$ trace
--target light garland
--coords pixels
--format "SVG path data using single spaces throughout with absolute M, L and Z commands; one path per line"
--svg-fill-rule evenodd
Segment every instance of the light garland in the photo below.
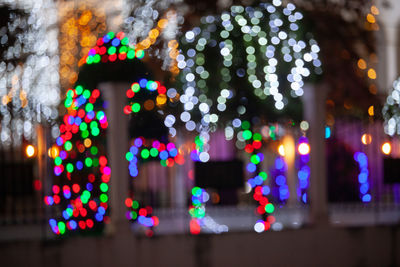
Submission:
M 139 164 L 154 159 L 159 159 L 162 166 L 171 167 L 176 163 L 181 165 L 185 162 L 183 156 L 176 147 L 174 143 L 140 137 L 134 139 L 133 144 L 130 149 L 126 154 L 126 158 L 129 162 L 129 170 L 130 176 L 134 178 L 138 176 L 139 172 Z M 124 107 L 124 114 L 135 116 L 140 116 L 141 110 L 154 111 L 155 106 L 162 108 L 171 103 L 171 99 L 167 95 L 167 89 L 157 81 L 148 80 L 143 78 L 138 81 L 133 83 L 126 93 L 130 104 Z M 131 210 L 127 212 L 126 217 L 133 222 L 137 221 L 141 225 L 151 228 L 158 225 L 159 221 L 158 217 L 152 215 L 152 207 L 140 208 L 139 202 L 128 197 L 126 205 Z M 143 104 L 143 109 L 139 102 L 135 102 L 136 95 L 145 94 L 147 99 Z M 154 232 L 148 228 L 147 234 L 151 236 Z
M 256 210 L 258 214 L 262 215 L 265 218 L 262 220 L 258 220 L 254 226 L 254 230 L 259 233 L 270 229 L 271 225 L 275 222 L 275 217 L 271 214 L 274 212 L 275 208 L 274 204 L 271 203 L 268 198 L 271 192 L 270 186 L 264 184 L 268 177 L 267 173 L 259 170 L 260 166 L 264 159 L 264 155 L 261 151 L 263 145 L 262 138 L 262 134 L 257 132 L 253 132 L 248 128 L 249 124 L 246 120 L 242 125 L 243 133 L 243 137 L 246 141 L 246 145 L 244 149 L 246 153 L 250 154 L 250 161 L 247 166 L 246 169 L 249 173 L 255 175 L 247 181 L 247 185 L 254 189 L 253 197 L 259 204 Z
M 265 218 L 263 220 L 259 220 L 255 223 L 254 230 L 259 233 L 270 229 L 271 225 L 275 222 L 275 218 L 272 214 L 276 207 L 269 201 L 268 196 L 272 192 L 269 186 L 264 184 L 268 178 L 268 174 L 263 171 L 259 171 L 259 168 L 264 159 L 264 155 L 261 151 L 263 147 L 263 133 L 254 132 L 250 130 L 250 124 L 248 121 L 244 121 L 240 126 L 242 131 L 239 131 L 243 139 L 244 146 L 242 148 L 249 156 L 250 161 L 246 167 L 247 172 L 253 176 L 245 183 L 250 189 L 250 191 L 254 189 L 253 197 L 258 203 L 258 207 L 256 208 L 256 212 Z M 205 226 L 206 210 L 206 203 L 210 197 L 204 189 L 195 186 L 192 190 L 192 203 L 189 209 L 189 214 L 191 215 L 192 219 L 190 223 L 190 232 L 193 234 L 200 234 L 202 226 Z M 191 154 L 192 161 L 202 161 L 201 158 L 204 154 L 204 139 L 200 137 L 196 137 Z M 271 136 L 275 138 L 274 132 L 268 132 L 269 137 Z M 275 129 L 272 125 L 270 128 Z
M 354 155 L 354 159 L 359 165 L 360 173 L 358 176 L 359 187 L 360 199 L 365 203 L 371 202 L 372 198 L 370 192 L 369 194 L 370 189 L 369 180 L 368 159 L 367 155 L 365 153 L 361 152 L 356 152 Z
M 55 147 L 57 151 L 54 155 L 54 174 L 61 177 L 60 183 L 52 186 L 52 195 L 46 196 L 44 200 L 46 205 L 52 206 L 58 204 L 61 208 L 62 217 L 50 218 L 49 223 L 53 232 L 58 235 L 62 235 L 69 231 L 80 229 L 97 229 L 103 221 L 108 223 L 108 188 L 111 172 L 105 152 L 104 135 L 108 125 L 107 118 L 103 110 L 103 103 L 100 97 L 100 91 L 96 89 L 91 91 L 79 85 L 74 89 L 68 90 L 64 105 L 67 109 L 68 113 L 64 115 L 63 122 L 60 126 L 61 135 L 57 138 Z
M 61 53 L 60 58 L 60 78 L 61 84 L 64 88 L 68 88 L 74 84 L 78 78 L 78 69 L 84 62 L 78 60 L 86 55 L 87 55 L 90 49 L 91 48 L 96 45 L 97 36 L 106 30 L 106 18 L 104 9 L 100 8 L 94 8 L 94 3 L 90 4 L 81 4 L 77 6 L 73 3 L 63 3 L 60 9 L 60 15 L 61 19 L 60 26 L 60 31 L 59 44 Z
M 387 97 L 386 102 L 383 108 L 384 125 L 384 129 L 385 133 L 391 136 L 400 135 L 400 77 L 395 81 L 394 81 L 392 90 Z
M 279 202 L 286 203 L 290 195 L 289 189 L 287 183 L 286 170 L 287 172 L 287 166 L 285 162 L 284 157 L 280 156 L 277 156 L 274 162 L 274 165 L 271 171 L 271 174 L 274 179 L 274 182 L 276 186 L 273 190 L 273 192 L 275 196 L 279 201 Z
M 52 121 L 58 116 L 57 107 L 60 101 L 59 90 L 58 57 L 57 32 L 54 28 L 57 21 L 55 4 L 50 0 L 46 0 L 41 2 L 31 1 L 12 2 L 2 8 L 10 8 L 8 24 L 1 27 L 0 32 L 1 46 L 5 48 L 1 56 L 0 65 L 0 114 L 1 118 L 0 143 L 5 146 L 21 144 L 23 138 L 29 140 L 36 139 L 35 124 L 45 121 Z
M 304 80 L 315 74 L 321 74 L 321 64 L 318 55 L 320 49 L 316 41 L 308 34 L 304 40 L 299 24 L 304 16 L 296 10 L 293 4 L 282 5 L 281 1 L 273 1 L 273 4 L 265 3 L 255 7 L 232 6 L 230 12 L 224 12 L 219 16 L 209 16 L 201 18 L 201 26 L 188 31 L 181 40 L 183 52 L 177 58 L 178 66 L 181 70 L 178 80 L 182 85 L 183 91 L 180 98 L 185 110 L 180 118 L 186 129 L 190 131 L 197 130 L 204 139 L 209 138 L 208 131 L 213 131 L 217 125 L 224 121 L 229 132 L 232 127 L 228 124 L 240 124 L 242 118 L 253 119 L 250 117 L 279 112 L 293 99 L 303 95 Z M 287 93 L 283 88 L 291 88 Z
M 177 75 L 179 72 L 176 59 L 179 54 L 177 38 L 180 26 L 183 24 L 186 7 L 182 0 L 162 0 L 158 1 L 150 0 L 142 1 L 127 1 L 126 5 L 128 6 L 127 10 L 129 10 L 131 14 L 123 14 L 126 18 L 123 26 L 131 43 L 139 49 L 146 49 L 151 48 L 149 53 L 163 61 L 162 69 L 168 69 L 173 75 Z
M 59 176 L 65 172 L 67 180 L 71 180 L 75 169 L 79 171 L 88 167 L 93 173 L 89 174 L 89 182 L 81 195 L 79 194 L 81 186 L 77 183 L 63 186 L 65 202 L 59 195 L 59 185 L 54 185 L 55 191 L 53 196 L 46 196 L 45 201 L 47 205 L 59 204 L 68 206 L 61 212 L 65 220 L 50 219 L 49 223 L 54 233 L 63 234 L 68 230 L 92 228 L 96 226 L 96 222 L 108 222 L 107 211 L 107 204 L 108 198 L 107 193 L 111 170 L 106 166 L 107 162 L 106 154 L 97 158 L 87 157 L 74 163 L 77 154 L 75 150 L 87 156 L 86 147 L 95 156 L 100 149 L 104 152 L 105 137 L 103 133 L 108 125 L 106 119 L 102 100 L 96 101 L 100 94 L 98 90 L 84 90 L 82 86 L 77 86 L 75 90 L 68 90 L 65 106 L 68 110 L 68 114 L 64 116 L 64 124 L 60 126 L 61 136 L 57 138 L 58 154 L 55 158 L 55 175 Z M 142 59 L 145 55 L 144 49 L 132 46 L 124 32 L 110 32 L 97 40 L 96 46 L 89 50 L 87 55 L 82 58 L 80 62 L 87 65 L 136 59 Z M 155 107 L 163 108 L 175 101 L 176 92 L 174 88 L 168 90 L 158 82 L 142 78 L 138 82 L 134 82 L 125 94 L 129 100 L 129 104 L 124 107 L 124 113 L 133 116 L 140 114 L 142 110 L 152 111 Z M 176 164 L 184 164 L 184 157 L 172 143 L 140 137 L 134 140 L 133 145 L 125 158 L 130 162 L 129 169 L 130 175 L 135 178 L 138 174 L 139 163 L 154 158 L 159 158 L 161 165 L 170 167 Z M 144 226 L 149 228 L 146 232 L 150 237 L 153 233 L 151 228 L 158 225 L 159 221 L 158 217 L 152 215 L 153 208 L 149 206 L 141 207 L 138 201 L 129 196 L 124 202 L 128 209 L 126 215 L 127 219 L 135 221 Z M 79 222 L 71 220 L 72 216 L 85 218 L 89 209 L 85 208 L 88 203 L 95 214 L 91 213 L 96 220 L 82 218 Z M 136 95 L 147 94 L 148 98 L 142 105 L 136 101 Z M 95 186 L 95 175 L 99 169 L 101 173 L 102 184 Z M 170 134 L 175 135 L 176 131 L 170 124 Z M 79 195 L 74 199 L 70 200 L 71 192 Z M 95 111 L 93 106 L 97 103 L 99 110 Z M 77 139 L 75 145 L 70 139 Z M 169 115 L 165 115 L 166 123 Z M 99 143 L 103 145 L 101 149 Z
M 311 171 L 309 166 L 308 165 L 310 158 L 310 157 L 309 153 L 299 153 L 299 156 L 297 162 L 297 166 L 298 170 L 297 174 L 298 178 L 298 185 L 297 194 L 300 199 L 301 202 L 305 203 L 309 203 L 309 200 L 307 194 L 307 190 L 309 186 L 309 182 L 310 174 Z M 299 138 L 299 146 L 302 144 L 307 144 L 308 146 L 308 141 L 307 137 L 303 136 Z
M 54 154 L 54 174 L 60 177 L 58 184 L 53 185 L 52 190 L 53 195 L 46 196 L 44 200 L 46 205 L 62 205 L 61 214 L 48 220 L 52 230 L 55 234 L 62 235 L 69 231 L 101 228 L 103 222 L 108 222 L 108 184 L 111 174 L 111 170 L 107 163 L 105 132 L 108 124 L 99 89 L 88 90 L 79 85 L 67 91 L 64 105 L 68 112 L 63 118 L 63 123 L 59 128 L 60 135 L 56 140 L 56 146 L 53 146 Z M 98 39 L 94 48 L 89 50 L 88 55 L 83 58 L 86 64 L 113 61 L 117 60 L 132 59 L 136 57 L 141 58 L 145 55 L 143 50 L 137 51 L 124 45 L 128 41 L 122 32 L 115 34 L 110 32 L 104 36 Z M 121 45 L 120 49 L 117 51 L 116 47 Z

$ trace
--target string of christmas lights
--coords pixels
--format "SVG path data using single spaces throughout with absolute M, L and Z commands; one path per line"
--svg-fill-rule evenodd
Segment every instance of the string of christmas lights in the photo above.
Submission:
M 371 202 L 372 198 L 370 194 L 369 193 L 370 189 L 369 180 L 368 159 L 367 155 L 365 153 L 361 152 L 356 152 L 354 155 L 354 159 L 359 165 L 360 172 L 358 176 L 359 187 L 360 199 L 365 203 Z
M 108 185 L 111 173 L 106 154 L 105 141 L 105 134 L 108 124 L 99 90 L 95 89 L 91 91 L 79 85 L 72 89 L 68 89 L 64 105 L 68 112 L 63 118 L 63 122 L 60 126 L 60 135 L 56 140 L 56 145 L 52 148 L 54 159 L 54 173 L 60 182 L 52 186 L 52 195 L 46 196 L 44 200 L 46 205 L 59 207 L 62 216 L 51 218 L 49 223 L 53 232 L 58 235 L 62 235 L 69 231 L 80 229 L 98 229 L 102 222 L 108 222 Z
M 184 15 L 187 9 L 182 0 L 162 0 L 158 1 L 150 0 L 142 1 L 126 1 L 127 10 L 124 14 L 125 19 L 123 27 L 132 44 L 140 49 L 149 49 L 149 54 L 162 60 L 162 69 L 169 70 L 173 75 L 177 75 L 179 72 L 176 59 L 179 54 L 177 36 L 180 32 L 179 29 L 184 21 Z
M 51 149 L 54 156 L 54 174 L 60 177 L 58 184 L 53 185 L 52 191 L 53 195 L 46 196 L 44 200 L 46 205 L 61 205 L 61 214 L 49 220 L 52 231 L 59 235 L 77 229 L 97 229 L 102 227 L 102 222 L 108 222 L 108 184 L 112 170 L 107 166 L 106 139 L 106 130 L 108 126 L 107 118 L 104 110 L 105 108 L 98 89 L 85 89 L 79 85 L 67 91 L 64 105 L 68 112 L 63 118 L 63 123 L 59 128 L 60 135 L 56 140 L 56 145 Z M 143 50 L 134 51 L 136 49 L 126 46 L 128 40 L 122 32 L 116 34 L 110 32 L 104 36 L 98 39 L 94 48 L 89 50 L 88 55 L 83 58 L 86 64 L 112 61 L 136 58 L 141 58 L 145 55 Z M 149 224 L 146 217 L 140 221 L 144 224 Z M 139 209 L 140 214 L 149 213 Z M 117 52 L 118 45 L 120 49 Z
M 60 6 L 60 28 L 59 47 L 61 52 L 60 61 L 60 81 L 63 88 L 68 88 L 75 84 L 78 78 L 78 67 L 82 65 L 84 62 L 78 60 L 88 54 L 90 48 L 94 47 L 96 44 L 97 36 L 106 30 L 106 17 L 104 8 L 94 7 L 94 3 L 86 2 L 81 4 L 65 2 Z
M 290 100 L 303 95 L 304 80 L 315 74 L 321 74 L 321 63 L 318 57 L 319 46 L 309 33 L 305 35 L 300 31 L 303 15 L 295 9 L 293 4 L 282 5 L 281 1 L 273 1 L 272 5 L 268 3 L 253 7 L 232 6 L 230 12 L 224 12 L 219 16 L 209 16 L 201 18 L 201 26 L 187 32 L 181 40 L 183 53 L 177 57 L 178 66 L 181 70 L 178 80 L 182 83 L 184 91 L 180 98 L 188 115 L 184 116 L 182 121 L 185 125 L 186 129 L 190 131 L 196 130 L 207 139 L 207 134 L 202 133 L 208 131 L 224 117 L 224 121 L 231 121 L 236 117 L 251 117 L 256 109 L 259 115 L 263 109 L 270 109 L 273 102 L 273 109 L 283 110 Z M 292 88 L 288 92 L 282 88 Z
M 400 78 L 393 82 L 393 87 L 386 100 L 386 102 L 382 110 L 384 119 L 384 129 L 385 133 L 391 136 L 400 135 Z
M 36 139 L 35 124 L 44 122 L 53 121 L 58 117 L 57 107 L 60 101 L 59 88 L 58 59 L 57 31 L 54 26 L 57 22 L 56 7 L 52 0 L 37 1 L 27 1 L 9 2 L 0 8 L 5 17 L 5 25 L 0 25 L 0 49 L 1 53 L 0 68 L 0 114 L 1 118 L 0 143 L 5 146 L 13 145 L 17 146 L 21 144 L 23 137 L 26 141 Z
M 297 151 L 299 155 L 297 162 L 297 166 L 298 172 L 297 171 L 298 181 L 298 185 L 297 194 L 301 202 L 305 203 L 309 203 L 308 202 L 307 190 L 309 186 L 310 171 L 311 173 L 310 168 L 307 164 L 309 163 L 310 157 L 308 151 L 304 150 L 307 148 L 303 148 L 304 149 L 297 149 Z M 308 146 L 308 138 L 304 136 L 303 136 L 299 138 L 298 147 L 302 148 L 303 146 Z M 302 145 L 305 144 L 307 145 Z

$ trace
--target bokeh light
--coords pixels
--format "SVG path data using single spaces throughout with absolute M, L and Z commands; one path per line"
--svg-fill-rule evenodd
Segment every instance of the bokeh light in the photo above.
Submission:
M 57 34 L 53 30 L 57 24 L 57 11 L 53 1 L 44 0 L 39 2 L 25 3 L 25 1 L 4 1 L 1 6 L 2 14 L 8 14 L 8 16 L 3 15 L 0 27 L 0 37 L 1 41 L 0 48 L 0 115 L 1 119 L 0 132 L 0 143 L 4 146 L 20 146 L 23 140 L 36 141 L 36 124 L 46 121 L 54 123 L 58 115 L 57 107 L 60 100 L 60 93 L 58 66 Z
M 306 155 L 310 153 L 310 148 L 309 144 L 304 142 L 305 143 L 300 143 L 298 146 L 298 152 L 302 155 Z
M 392 149 L 391 144 L 390 142 L 386 142 L 382 144 L 381 148 L 382 152 L 386 155 L 389 155 L 390 154 Z
M 364 145 L 368 145 L 371 144 L 372 140 L 372 136 L 369 134 L 363 134 L 361 138 L 361 140 Z
M 27 157 L 31 158 L 32 157 L 35 155 L 36 151 L 35 147 L 32 145 L 28 145 L 25 150 Z

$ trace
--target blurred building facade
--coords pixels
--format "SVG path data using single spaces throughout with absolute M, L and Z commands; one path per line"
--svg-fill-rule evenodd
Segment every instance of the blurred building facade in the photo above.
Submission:
M 400 233 L 398 226 L 400 215 L 400 185 L 385 182 L 383 161 L 386 156 L 381 147 L 387 140 L 391 146 L 390 155 L 395 158 L 400 158 L 399 141 L 395 138 L 389 140 L 383 131 L 382 123 L 369 117 L 369 123 L 338 118 L 333 126 L 327 123 L 325 108 L 330 83 L 320 83 L 305 86 L 304 107 L 304 118 L 309 124 L 306 131 L 311 149 L 309 166 L 310 176 L 309 201 L 305 201 L 299 193 L 301 182 L 297 179 L 298 165 L 293 164 L 287 168 L 285 182 L 290 196 L 282 201 L 277 193 L 274 230 L 260 235 L 254 234 L 254 222 L 260 219 L 246 187 L 234 191 L 234 205 L 224 205 L 220 203 L 224 196 L 220 190 L 212 189 L 207 193 L 212 205 L 207 206 L 208 220 L 199 236 L 190 235 L 190 217 L 188 209 L 195 183 L 194 165 L 190 157 L 190 134 L 173 140 L 179 149 L 186 152 L 184 165 L 175 164 L 173 168 L 166 168 L 153 161 L 144 164 L 139 175 L 132 185 L 125 156 L 126 151 L 135 139 L 129 137 L 129 121 L 124 112 L 126 88 L 132 86 L 124 81 L 106 81 L 96 84 L 108 105 L 109 130 L 107 144 L 112 172 L 109 195 L 110 217 L 111 221 L 100 234 L 71 236 L 60 238 L 54 235 L 47 224 L 54 211 L 42 204 L 43 197 L 51 193 L 52 175 L 51 149 L 52 145 L 52 127 L 39 127 L 33 142 L 35 149 L 33 158 L 26 157 L 29 142 L 25 142 L 22 152 L 3 149 L 4 166 L 3 201 L 0 211 L 0 254 L 4 255 L 5 266 L 28 264 L 32 266 L 105 265 L 171 266 L 264 265 L 283 266 L 287 265 L 314 266 L 328 265 L 361 266 L 396 266 L 400 264 L 398 244 Z M 84 63 L 79 61 L 96 43 L 97 37 L 107 31 L 118 31 L 128 9 L 125 1 L 87 1 L 84 5 L 79 1 L 59 1 L 56 6 L 59 16 L 58 29 L 59 59 L 61 91 L 73 86 L 79 78 L 79 69 Z M 380 29 L 376 33 L 378 61 L 377 70 L 379 96 L 386 96 L 398 74 L 399 54 L 398 32 L 400 7 L 397 1 L 376 1 L 380 13 L 377 18 Z M 122 205 L 131 191 L 151 203 L 161 223 L 155 231 L 153 238 L 145 237 L 146 231 L 126 221 L 126 206 Z M 215 131 L 210 140 L 210 161 L 228 161 L 239 157 L 246 165 L 250 162 L 245 153 L 237 150 L 232 142 L 226 142 L 224 131 Z M 297 161 L 302 157 L 298 150 L 303 130 L 290 133 L 291 140 L 281 141 L 285 152 L 292 150 Z M 273 167 L 279 154 L 279 147 L 268 147 L 265 151 L 266 159 L 263 164 L 266 169 Z M 360 177 L 363 168 L 367 168 L 368 187 L 363 192 Z M 161 72 L 151 63 L 146 66 L 159 77 Z M 16 154 L 19 159 L 10 168 L 10 153 Z M 270 181 L 270 189 L 279 191 L 281 184 Z M 294 251 L 296 256 L 287 260 L 287 251 Z M 372 114 L 381 111 L 372 105 Z M 229 228 L 229 233 L 213 235 L 222 231 Z M 342 177 L 355 177 L 351 182 Z M 282 155 L 289 163 L 288 155 Z M 18 175 L 13 170 L 22 170 Z M 18 176 L 19 181 L 10 180 Z M 246 174 L 245 179 L 252 178 Z

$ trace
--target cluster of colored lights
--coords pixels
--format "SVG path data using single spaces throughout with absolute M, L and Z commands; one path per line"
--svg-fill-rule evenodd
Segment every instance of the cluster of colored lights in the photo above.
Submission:
M 199 234 L 201 230 L 201 226 L 203 225 L 203 220 L 205 216 L 205 204 L 209 199 L 209 194 L 203 189 L 199 187 L 193 187 L 191 193 L 192 191 L 192 196 L 191 201 L 192 203 L 189 209 L 189 213 L 192 218 L 190 224 L 190 233 L 193 234 Z
M 164 143 L 157 140 L 145 140 L 142 136 L 134 140 L 133 144 L 130 149 L 126 154 L 126 158 L 129 162 L 129 172 L 132 177 L 136 177 L 138 174 L 138 166 L 139 160 L 144 161 L 154 159 L 159 159 L 162 166 L 168 167 L 172 167 L 176 163 L 180 165 L 184 164 L 184 158 L 182 154 L 180 154 L 174 143 Z M 146 144 L 150 143 L 151 145 Z
M 263 171 L 259 171 L 260 165 L 264 159 L 263 153 L 259 152 L 262 147 L 262 133 L 253 133 L 250 129 L 250 123 L 247 121 L 243 121 L 241 125 L 242 129 L 239 132 L 242 139 L 247 143 L 244 147 L 245 152 L 250 153 L 250 162 L 247 164 L 246 169 L 248 172 L 254 175 L 256 172 L 256 175 L 252 178 L 247 181 L 247 185 L 251 187 L 254 191 L 253 197 L 259 204 L 256 210 L 258 214 L 263 216 L 264 220 L 258 220 L 254 226 L 254 230 L 259 233 L 270 229 L 271 225 L 275 222 L 275 218 L 271 215 L 275 209 L 274 205 L 270 202 L 267 196 L 270 194 L 271 190 L 269 186 L 264 184 L 268 177 L 267 173 Z
M 253 199 L 254 198 L 257 202 L 258 200 L 259 205 L 257 209 L 257 213 L 264 216 L 266 218 L 263 220 L 258 220 L 254 226 L 254 230 L 259 233 L 270 229 L 271 225 L 275 222 L 275 217 L 271 214 L 274 212 L 275 208 L 273 204 L 269 202 L 267 196 L 270 192 L 270 190 L 268 186 L 257 186 L 254 191 Z
M 200 234 L 202 225 L 204 226 L 205 209 L 205 205 L 209 198 L 209 194 L 203 189 L 199 187 L 193 187 L 191 193 L 192 193 L 191 204 L 189 208 L 189 213 L 191 217 L 190 226 L 190 233 L 195 235 Z M 192 144 L 190 156 L 193 161 L 200 161 L 204 162 L 208 161 L 209 157 L 208 153 L 204 151 L 204 147 L 206 143 L 204 138 L 201 136 L 195 136 L 195 142 Z
M 264 135 L 274 139 L 276 138 L 275 133 L 276 127 L 272 126 L 267 128 L 265 127 L 262 128 L 262 133 L 253 133 L 250 129 L 250 122 L 236 119 L 232 123 L 233 127 L 238 131 L 237 136 L 238 142 L 237 147 L 245 150 L 250 156 L 250 161 L 246 167 L 246 170 L 250 173 L 255 173 L 258 171 L 259 165 L 264 159 L 263 153 L 259 152 L 262 147 L 262 140 Z M 275 217 L 271 215 L 275 209 L 274 205 L 270 203 L 267 197 L 270 194 L 271 190 L 269 186 L 264 184 L 268 176 L 266 172 L 260 171 L 255 176 L 247 181 L 247 185 L 254 190 L 253 198 L 257 201 L 259 205 L 256 210 L 258 214 L 262 215 L 264 219 L 257 221 L 253 229 L 258 233 L 268 230 L 275 221 Z M 205 203 L 208 199 L 208 195 L 205 190 L 197 187 L 192 188 L 192 204 L 189 210 L 189 212 L 192 218 L 190 225 L 190 230 L 192 234 L 196 234 L 200 233 L 201 228 L 204 224 L 203 222 L 205 214 Z M 196 137 L 192 147 L 191 158 L 195 161 L 208 161 L 209 155 L 204 152 L 208 139 L 201 135 Z M 228 127 L 232 132 L 227 132 L 227 127 L 225 130 L 225 134 L 228 140 L 230 140 L 227 135 L 232 136 L 232 138 L 234 129 L 232 127 Z
M 135 50 L 135 48 L 129 45 L 129 40 L 122 31 L 116 34 L 114 32 L 110 32 L 105 35 L 97 40 L 95 47 L 89 50 L 88 55 L 82 58 L 79 65 L 86 64 L 113 62 L 117 60 L 134 59 L 135 57 L 139 59 L 143 58 L 145 54 L 143 50 Z
M 276 140 L 279 135 L 280 128 L 279 125 L 272 125 L 268 126 L 266 125 L 262 126 L 259 133 L 256 133 L 251 143 L 247 142 L 253 137 L 249 133 L 250 126 L 250 122 L 245 120 L 243 121 L 236 117 L 229 126 L 225 127 L 225 136 L 226 140 L 231 140 L 236 136 L 236 140 L 235 144 L 238 149 L 243 150 L 249 151 L 250 153 L 255 149 L 259 149 L 261 146 L 261 141 L 263 138 L 266 139 Z
M 307 195 L 307 190 L 309 186 L 310 168 L 307 164 L 308 164 L 309 160 L 310 160 L 309 153 L 303 154 L 298 153 L 300 154 L 300 155 L 297 161 L 297 166 L 296 166 L 298 170 L 297 174 L 298 178 L 298 183 L 297 194 L 300 199 L 301 202 L 306 203 L 308 202 Z M 304 136 L 299 139 L 299 144 L 305 143 L 308 144 L 308 139 Z
M 130 209 L 126 213 L 126 217 L 128 220 L 135 221 L 144 226 L 149 228 L 158 226 L 159 222 L 159 220 L 157 216 L 153 216 L 152 214 L 153 210 L 152 207 L 148 206 L 144 207 L 145 208 L 140 208 L 138 201 L 134 200 L 131 198 L 126 198 L 125 203 L 126 207 Z M 153 235 L 153 231 L 151 229 L 147 229 L 146 233 L 149 237 Z
M 134 82 L 131 86 L 131 88 L 127 90 L 126 95 L 129 99 L 133 99 L 135 95 L 139 93 L 141 89 L 145 89 L 150 92 L 157 92 L 158 94 L 155 101 L 151 99 L 146 100 L 143 104 L 145 110 L 149 111 L 154 109 L 155 105 L 162 106 L 167 103 L 168 98 L 166 94 L 167 91 L 165 87 L 160 84 L 160 82 L 156 81 L 148 80 L 143 78 L 138 82 Z M 131 102 L 130 104 L 124 107 L 124 114 L 138 113 L 141 109 L 142 111 L 142 106 L 137 102 Z
M 68 111 L 64 118 L 64 124 L 60 126 L 61 136 L 57 138 L 57 153 L 53 153 L 55 165 L 54 170 L 55 175 L 59 176 L 64 172 L 69 182 L 76 180 L 75 173 L 80 172 L 78 176 L 86 175 L 87 169 L 94 171 L 88 175 L 88 182 L 85 190 L 81 190 L 81 184 L 63 185 L 63 196 L 69 203 L 62 213 L 66 222 L 51 219 L 50 224 L 54 233 L 61 234 L 68 230 L 92 228 L 95 222 L 91 219 L 77 221 L 69 219 L 72 217 L 87 217 L 89 209 L 85 206 L 89 205 L 96 221 L 108 220 L 106 214 L 108 197 L 107 192 L 111 171 L 107 165 L 107 157 L 98 155 L 100 150 L 104 151 L 103 143 L 99 136 L 108 125 L 104 111 L 95 111 L 95 105 L 101 103 L 97 100 L 101 93 L 96 89 L 92 91 L 86 90 L 81 86 L 77 86 L 74 90 L 69 90 L 64 104 Z M 119 60 L 131 59 L 144 57 L 144 51 L 140 49 L 135 50 L 129 43 L 128 39 L 122 31 L 117 34 L 110 32 L 103 37 L 98 39 L 95 47 L 89 50 L 88 55 L 81 59 L 79 66 L 85 64 L 112 62 Z M 159 157 L 163 166 L 171 166 L 175 163 L 184 164 L 183 156 L 179 154 L 174 144 L 170 143 L 166 144 L 156 141 L 152 142 L 152 147 L 145 147 L 143 138 L 138 138 L 126 157 L 130 163 L 130 175 L 137 176 L 137 157 L 138 149 L 143 145 L 140 154 L 142 160 Z M 127 213 L 127 217 L 132 220 L 136 220 L 141 224 L 147 227 L 152 227 L 158 225 L 158 218 L 151 215 L 152 207 L 140 208 L 138 202 L 128 198 L 126 203 L 132 210 Z M 159 93 L 156 99 L 157 106 L 164 105 L 167 100 L 165 88 L 158 82 L 142 79 L 137 83 L 133 83 L 126 95 L 131 99 L 142 88 Z M 64 203 L 58 194 L 45 197 L 45 204 L 50 205 Z M 139 112 L 141 108 L 140 103 L 133 103 L 124 110 L 126 114 Z M 146 110 L 151 110 L 153 105 L 144 103 Z M 99 188 L 99 193 L 94 190 L 96 184 Z M 101 181 L 95 179 L 96 176 L 101 176 Z M 100 175 L 96 170 L 100 170 Z
M 369 193 L 370 188 L 369 184 L 369 180 L 368 175 L 369 177 L 368 164 L 368 158 L 366 154 L 362 152 L 357 152 L 353 155 L 355 160 L 359 165 L 360 172 L 358 176 L 358 180 L 360 187 L 359 186 L 360 197 L 362 201 L 362 202 L 366 203 L 370 202 L 372 198 L 370 194 Z
M 126 154 L 126 158 L 129 162 L 129 172 L 131 177 L 137 177 L 139 172 L 138 167 L 139 162 L 142 162 L 158 158 L 162 166 L 171 167 L 176 163 L 180 165 L 184 164 L 184 158 L 182 154 L 180 154 L 174 143 L 164 143 L 157 140 L 146 140 L 142 137 L 134 139 L 134 144 Z M 148 227 L 158 226 L 159 221 L 156 216 L 151 216 L 152 208 L 149 206 L 139 209 L 139 203 L 131 198 L 128 198 L 125 203 L 128 208 L 131 210 L 126 212 L 126 216 L 129 220 L 138 222 L 142 225 Z M 151 231 L 147 231 L 146 234 L 151 236 L 154 233 Z M 151 142 L 151 145 L 146 144 Z
M 61 181 L 62 185 L 53 185 L 52 190 L 53 194 L 46 196 L 44 200 L 46 205 L 62 205 L 62 218 L 58 221 L 54 217 L 49 221 L 52 231 L 57 234 L 64 234 L 67 230 L 84 229 L 92 229 L 96 223 L 107 222 L 108 218 L 106 213 L 108 208 L 108 193 L 111 170 L 108 166 L 102 134 L 108 126 L 107 118 L 103 110 L 99 89 L 90 91 L 79 85 L 74 89 L 68 89 L 66 96 L 65 105 L 67 112 L 63 119 L 63 123 L 60 127 L 60 135 L 56 140 L 56 145 L 53 146 L 51 156 L 55 160 L 54 175 L 63 177 Z
M 168 167 L 172 167 L 175 163 L 180 165 L 184 164 L 184 158 L 183 156 L 176 147 L 174 143 L 168 142 L 164 142 L 157 140 L 150 140 L 143 137 L 139 137 L 132 141 L 134 142 L 125 156 L 129 163 L 129 172 L 131 177 L 137 177 L 139 173 L 139 163 L 155 159 L 159 159 L 162 166 Z M 142 108 L 141 104 L 133 101 L 135 96 L 141 92 L 141 89 L 147 89 L 144 92 L 157 94 L 154 102 L 151 97 L 144 101 L 143 106 L 145 110 L 150 111 L 154 109 L 155 105 L 161 107 L 166 104 L 168 100 L 166 88 L 157 81 L 148 80 L 143 78 L 136 82 L 133 83 L 126 93 L 130 103 L 124 107 L 124 113 L 128 115 L 131 114 L 135 115 L 139 113 Z M 158 225 L 159 221 L 156 216 L 151 216 L 152 208 L 149 206 L 139 209 L 139 203 L 131 198 L 127 198 L 125 205 L 131 210 L 127 211 L 126 217 L 133 222 L 137 221 L 139 224 L 150 228 Z M 152 235 L 153 233 L 151 229 L 146 230 L 146 235 Z
M 205 150 L 206 140 L 204 137 L 200 136 L 196 136 L 195 138 L 195 142 L 192 145 L 191 153 L 190 155 L 192 160 L 194 161 L 198 161 L 205 162 L 209 160 L 209 155 Z
M 155 107 L 161 108 L 165 108 L 165 104 L 171 104 L 174 102 L 178 101 L 177 96 L 180 96 L 174 88 L 167 89 L 158 81 L 154 81 L 143 78 L 136 82 L 132 83 L 131 87 L 126 91 L 126 95 L 129 100 L 129 104 L 124 107 L 124 113 L 128 115 L 133 113 L 133 115 L 137 114 L 142 110 L 151 111 L 155 109 Z M 167 114 L 164 119 L 164 124 L 169 128 L 169 132 L 171 136 L 176 136 L 176 129 L 174 128 L 175 118 L 173 114 Z M 135 97 L 140 94 L 144 94 L 145 93 L 149 94 L 150 97 L 145 97 L 147 98 L 142 104 L 137 101 L 134 101 Z

